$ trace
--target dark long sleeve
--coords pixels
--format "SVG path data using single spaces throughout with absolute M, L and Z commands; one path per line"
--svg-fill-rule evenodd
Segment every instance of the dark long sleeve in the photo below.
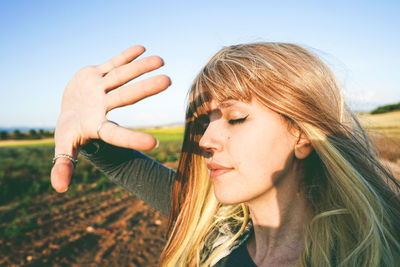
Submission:
M 170 211 L 171 199 L 173 184 L 176 175 L 174 171 L 168 168 L 139 152 L 134 150 L 117 147 L 107 144 L 99 140 L 93 140 L 81 149 L 81 154 L 93 164 L 97 168 L 106 174 L 110 179 L 165 215 L 169 215 Z M 233 266 L 256 266 L 249 255 L 246 248 L 246 242 L 249 235 L 249 230 L 245 230 L 245 234 L 242 234 L 241 240 L 236 247 L 214 265 L 214 267 Z
M 168 216 L 170 212 L 173 183 L 175 176 L 175 172 L 150 158 L 136 150 L 122 148 L 110 145 L 98 140 L 93 140 L 82 148 L 81 154 L 93 164 L 97 168 L 108 176 L 112 181 L 126 189 L 137 197 L 165 215 Z

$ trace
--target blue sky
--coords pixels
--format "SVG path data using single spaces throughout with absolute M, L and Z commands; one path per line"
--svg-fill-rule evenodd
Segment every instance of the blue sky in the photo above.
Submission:
M 58 117 L 63 89 L 77 70 L 86 65 L 100 64 L 131 45 L 140 44 L 147 48 L 146 55 L 158 54 L 164 58 L 165 66 L 157 72 L 169 75 L 174 83 L 167 91 L 132 106 L 110 112 L 109 118 L 125 126 L 161 125 L 176 122 L 183 122 L 187 92 L 194 77 L 211 56 L 223 46 L 240 43 L 263 41 L 293 42 L 310 48 L 324 59 L 337 75 L 342 84 L 348 101 L 354 109 L 368 109 L 380 104 L 400 102 L 399 48 L 400 36 L 399 1 L 218 1 L 35 1 L 10 1 L 3 1 L 0 10 L 0 70 L 1 74 L 0 126 L 27 126 L 36 127 L 55 126 Z

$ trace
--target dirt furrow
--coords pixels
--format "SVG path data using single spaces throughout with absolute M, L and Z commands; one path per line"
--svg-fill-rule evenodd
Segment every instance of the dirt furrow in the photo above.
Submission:
M 121 266 L 155 266 L 165 242 L 164 235 L 166 222 L 166 218 L 152 209 L 141 201 L 118 188 L 111 188 L 106 192 L 95 192 L 83 193 L 84 197 L 73 198 L 68 196 L 61 197 L 56 194 L 38 198 L 32 201 L 32 205 L 27 208 L 27 213 L 36 224 L 34 228 L 24 233 L 0 241 L 0 266 Z

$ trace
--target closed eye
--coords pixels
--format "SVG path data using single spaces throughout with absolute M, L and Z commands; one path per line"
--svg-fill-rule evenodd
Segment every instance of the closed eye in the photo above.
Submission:
M 237 119 L 233 119 L 229 120 L 229 124 L 233 125 L 242 123 L 246 120 L 248 116 L 245 117 Z

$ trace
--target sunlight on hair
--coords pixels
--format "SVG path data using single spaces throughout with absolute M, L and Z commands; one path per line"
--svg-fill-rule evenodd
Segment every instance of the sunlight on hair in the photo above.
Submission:
M 344 103 L 339 83 L 329 68 L 315 55 L 295 44 L 279 43 L 256 43 L 225 47 L 214 55 L 193 82 L 189 97 L 183 146 L 173 193 L 173 204 L 170 220 L 171 231 L 160 261 L 162 266 L 212 266 L 224 255 L 242 235 L 246 226 L 251 219 L 246 205 L 239 203 L 235 205 L 223 205 L 216 200 L 199 145 L 199 141 L 204 130 L 200 117 L 208 112 L 211 99 L 221 102 L 230 99 L 247 102 L 254 98 L 267 108 L 282 115 L 289 123 L 303 132 L 311 142 L 314 151 L 304 160 L 307 197 L 314 211 L 314 215 L 308 227 L 303 251 L 295 266 L 366 266 L 395 266 L 400 260 L 400 203 L 398 193 L 400 184 L 378 160 L 372 150 L 368 138 L 357 119 Z M 228 227 L 233 233 L 218 240 L 219 230 Z

